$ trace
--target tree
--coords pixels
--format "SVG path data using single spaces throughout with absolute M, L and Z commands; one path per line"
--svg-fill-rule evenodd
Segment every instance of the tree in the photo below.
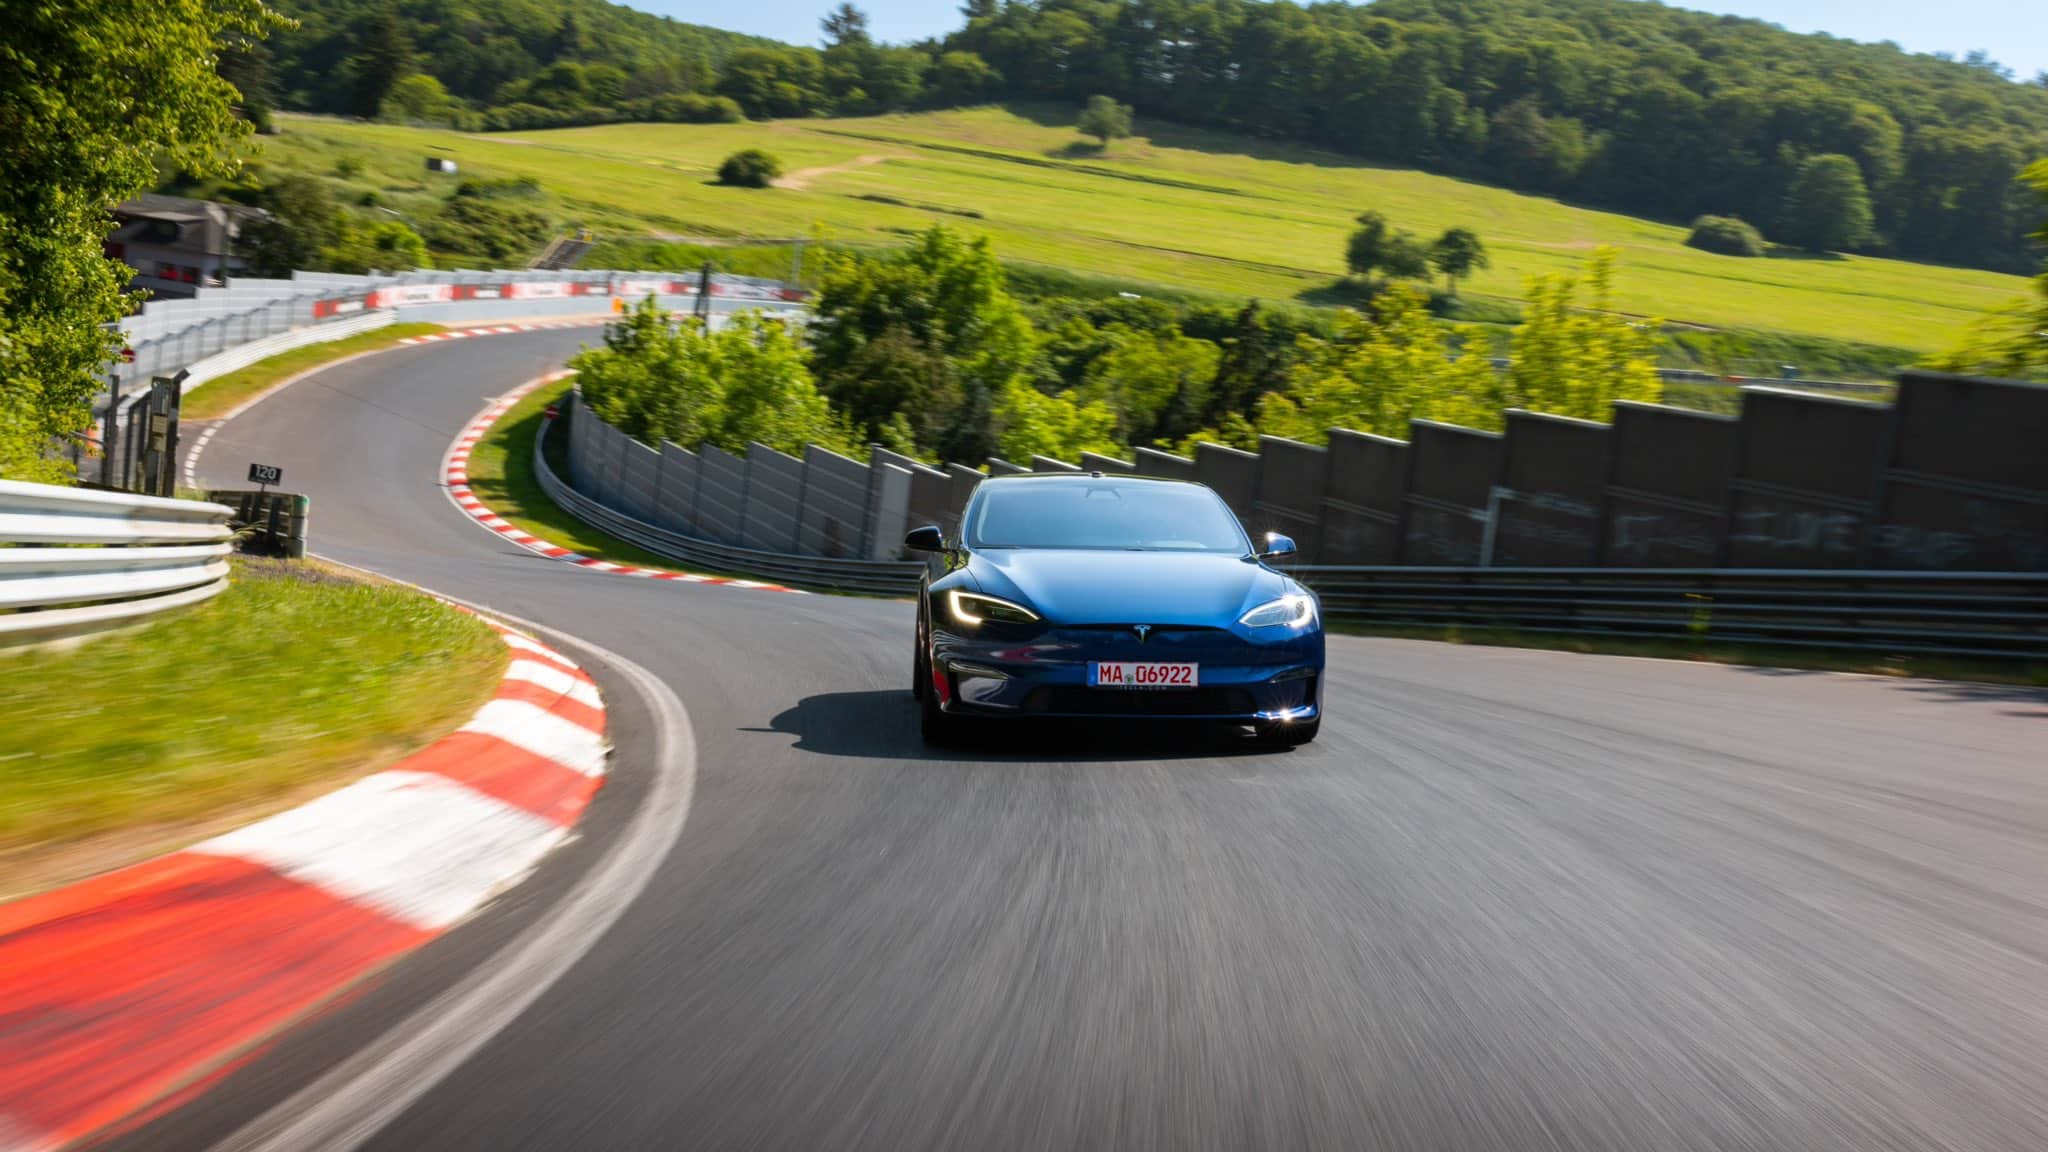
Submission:
M 947 227 L 933 226 L 902 249 L 881 255 L 842 251 L 830 257 L 813 300 L 814 323 L 809 327 L 813 368 L 826 395 L 841 409 L 855 413 L 861 434 L 878 439 L 881 429 L 866 374 L 878 354 L 869 347 L 884 339 L 898 346 L 891 359 L 934 357 L 945 366 L 931 392 L 931 408 L 910 414 L 926 454 L 956 460 L 978 460 L 996 449 L 990 423 L 1006 383 L 1024 376 L 1036 359 L 1037 343 L 1031 324 L 1008 291 L 1003 270 L 986 237 L 965 243 Z
M 1105 148 L 1110 140 L 1130 137 L 1132 130 L 1132 109 L 1108 96 L 1096 95 L 1090 97 L 1077 122 L 1077 129 L 1081 134 L 1096 137 Z
M 450 96 L 440 81 L 432 76 L 415 73 L 399 80 L 391 88 L 379 108 L 378 119 L 398 123 L 446 123 L 454 109 Z
M 767 188 L 782 174 L 781 161 L 763 150 L 750 148 L 730 154 L 720 165 L 717 175 L 719 183 L 736 187 Z
M 1457 282 L 1475 270 L 1490 267 L 1490 259 L 1481 240 L 1474 231 L 1460 226 L 1447 229 L 1431 246 L 1429 260 L 1438 272 L 1446 277 L 1449 295 L 1456 296 Z
M 262 188 L 256 200 L 267 216 L 243 225 L 238 244 L 252 275 L 285 279 L 295 270 L 320 270 L 323 266 L 322 253 L 340 243 L 344 224 L 341 209 L 323 181 L 294 173 Z
M 821 53 L 793 48 L 745 47 L 727 58 L 716 86 L 717 93 L 734 99 L 750 118 L 790 117 L 808 115 L 823 106 Z
M 2031 296 L 1981 319 L 1958 347 L 1932 361 L 1932 366 L 1946 371 L 1993 375 L 2048 383 L 2048 263 L 2044 263 L 2042 271 L 2034 280 Z M 2048 212 L 2048 160 L 2041 160 L 2027 169 L 2024 179 L 2037 198 L 2037 207 Z M 2042 248 L 2048 248 L 2048 221 L 2032 237 Z
M 1160 426 L 1168 406 L 1178 400 L 1191 414 L 1205 407 L 1207 391 L 1215 377 L 1220 354 L 1218 347 L 1209 341 L 1189 338 L 1174 324 L 1159 332 L 1141 332 L 1113 324 L 1105 333 L 1111 346 L 1090 364 L 1085 385 L 1077 391 L 1077 400 L 1103 402 L 1115 415 L 1116 440 L 1128 443 L 1146 442 L 1172 432 Z
M 747 311 L 733 315 L 721 329 L 709 332 L 694 318 L 683 320 L 659 308 L 651 296 L 606 330 L 604 347 L 584 351 L 571 358 L 584 398 L 598 417 L 649 444 L 665 439 L 693 447 L 706 442 L 742 455 L 754 441 L 793 455 L 812 443 L 841 452 L 856 450 L 845 427 L 813 384 L 800 347 L 783 321 Z
M 1114 456 L 1124 450 L 1115 437 L 1116 413 L 1100 400 L 1078 400 L 1071 395 L 1047 396 L 1019 378 L 1005 382 L 993 415 L 999 432 L 996 447 L 1002 458 L 1015 462 L 1028 461 L 1034 454 L 1072 462 L 1084 451 Z
M 1873 236 L 1873 213 L 1862 173 L 1853 158 L 1838 154 L 1820 154 L 1803 160 L 1785 195 L 1779 218 L 1778 234 L 1786 241 L 1816 252 L 1851 250 L 1867 243 Z
M 952 105 L 969 104 L 985 98 L 1002 85 L 1002 77 L 978 54 L 965 51 L 947 51 L 940 56 L 928 75 L 930 86 L 941 103 Z
M 413 68 L 413 51 L 395 10 L 388 2 L 372 11 L 363 27 L 357 53 L 350 59 L 350 70 L 355 85 L 355 114 L 368 118 L 376 117 L 391 89 Z
M 1283 391 L 1269 393 L 1259 402 L 1259 431 L 1316 444 L 1327 442 L 1329 428 L 1341 428 L 1406 439 L 1412 419 L 1431 419 L 1485 429 L 1500 427 L 1505 388 L 1485 351 L 1484 341 L 1469 328 L 1450 331 L 1430 317 L 1424 293 L 1411 286 L 1395 285 L 1376 295 L 1369 313 L 1346 312 L 1335 340 L 1313 342 Z
M 1390 279 L 1412 279 L 1428 275 L 1429 254 L 1410 232 L 1394 230 L 1385 217 L 1377 211 L 1367 211 L 1355 218 L 1359 227 L 1353 231 L 1347 243 L 1346 266 L 1352 274 L 1369 279 L 1380 276 Z
M 1610 311 L 1615 249 L 1603 247 L 1594 252 L 1583 279 L 1558 273 L 1530 279 L 1526 285 L 1525 321 L 1514 330 L 1508 375 L 1507 405 L 1553 414 L 1607 422 L 1614 400 L 1656 402 L 1662 395 L 1662 381 L 1656 370 L 1654 335 L 1662 323 L 1653 319 L 1635 323 Z M 1590 297 L 1587 311 L 1576 306 L 1582 283 Z
M 56 2 L 10 7 L 0 30 L 0 203 L 0 477 L 56 481 L 69 471 L 46 454 L 54 439 L 79 434 L 88 426 L 103 367 L 119 347 L 111 327 L 135 302 L 124 290 L 131 271 L 102 252 L 112 224 L 107 208 L 156 185 L 160 160 L 191 173 L 226 177 L 237 167 L 237 143 L 251 128 L 232 112 L 239 94 L 216 70 L 222 45 L 260 37 L 283 22 L 257 0 L 200 0 L 172 5 Z
M 821 19 L 820 23 L 830 46 L 871 43 L 867 14 L 851 3 L 843 2 Z

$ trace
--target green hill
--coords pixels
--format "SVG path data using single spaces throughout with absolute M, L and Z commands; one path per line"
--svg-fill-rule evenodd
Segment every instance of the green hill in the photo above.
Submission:
M 281 117 L 282 135 L 265 140 L 259 166 L 321 174 L 404 215 L 428 215 L 451 182 L 423 171 L 428 154 L 455 158 L 464 177 L 537 179 L 557 217 L 611 236 L 790 237 L 818 232 L 838 242 L 880 245 L 939 220 L 992 236 L 1003 256 L 1077 272 L 1274 300 L 1315 299 L 1341 272 L 1344 241 L 1353 215 L 1372 208 L 1421 235 L 1464 224 L 1484 237 L 1494 262 L 1464 287 L 1468 296 L 1518 299 L 1525 276 L 1572 269 L 1598 244 L 1621 249 L 1617 306 L 1627 312 L 1701 326 L 1773 331 L 1921 350 L 1946 348 L 1975 317 L 2024 293 L 2021 277 L 1865 257 L 1739 258 L 1684 247 L 1685 229 L 1441 176 L 1383 168 L 1291 146 L 1140 122 L 1138 136 L 1097 153 L 1050 111 L 983 108 L 881 117 L 714 125 L 619 125 L 510 134 L 471 134 L 301 117 Z M 711 174 L 725 156 L 742 147 L 764 147 L 784 161 L 784 187 L 751 191 L 715 185 Z

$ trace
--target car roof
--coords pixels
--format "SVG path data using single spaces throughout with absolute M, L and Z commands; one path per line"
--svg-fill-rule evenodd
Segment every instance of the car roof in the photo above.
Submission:
M 982 483 L 1006 483 L 1067 484 L 1105 480 L 1130 481 L 1161 484 L 1206 487 L 1198 482 L 1164 477 L 1155 477 L 1124 473 L 1080 472 L 1039 473 L 1032 472 L 983 477 Z

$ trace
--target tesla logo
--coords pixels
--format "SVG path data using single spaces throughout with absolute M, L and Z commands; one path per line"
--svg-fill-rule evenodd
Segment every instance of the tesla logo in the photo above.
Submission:
M 1150 624 L 1133 625 L 1133 630 L 1141 644 L 1145 643 L 1152 628 Z

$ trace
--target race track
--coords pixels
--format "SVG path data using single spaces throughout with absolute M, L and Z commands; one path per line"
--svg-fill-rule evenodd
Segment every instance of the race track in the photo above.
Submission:
M 462 517 L 436 482 L 450 438 L 490 397 L 555 366 L 594 331 L 541 332 L 398 350 L 337 367 L 259 404 L 216 435 L 199 465 L 208 482 L 237 485 L 250 459 L 283 465 L 290 489 L 311 493 L 316 551 L 553 626 L 642 664 L 676 692 L 695 728 L 697 792 L 676 847 L 612 928 L 528 1009 L 361 1146 L 378 1149 L 999 1149 L 1756 1150 L 1774 1152 L 2048 1149 L 2048 697 L 2039 692 L 1335 637 L 1322 739 L 1292 754 L 1132 735 L 1086 747 L 1043 741 L 936 757 L 920 748 L 909 687 L 910 604 L 606 577 L 518 550 Z M 620 699 L 617 773 L 578 843 L 507 903 L 126 1141 L 150 1150 L 212 1147 L 419 1005 L 547 907 L 634 804 L 649 770 L 631 699 Z

